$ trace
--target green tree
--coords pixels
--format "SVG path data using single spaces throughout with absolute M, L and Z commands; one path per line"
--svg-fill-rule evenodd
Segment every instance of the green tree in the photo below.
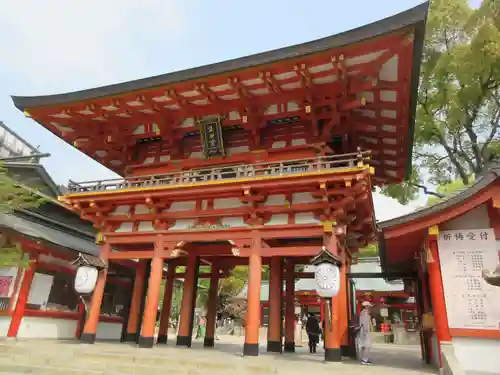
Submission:
M 438 193 L 446 197 L 452 195 L 461 189 L 462 189 L 466 186 L 463 181 L 464 180 L 458 179 L 456 180 L 451 182 L 443 185 L 438 186 L 438 188 L 436 189 Z M 429 197 L 427 201 L 426 205 L 432 205 L 438 202 L 440 198 L 436 197 Z M 475 180 L 474 176 L 470 176 L 469 180 L 471 183 Z
M 13 177 L 9 175 L 4 167 L 0 164 L 0 214 L 9 214 L 16 210 L 34 208 L 38 207 L 44 200 L 34 191 L 18 183 Z M 22 251 L 19 245 L 9 240 L 5 235 L 1 234 L 2 238 L 0 245 L 0 267 L 23 265 L 27 265 L 27 262 L 21 260 Z
M 363 258 L 376 257 L 379 255 L 378 247 L 378 243 L 374 243 L 362 248 L 356 253 L 354 255 L 355 258 L 359 259 Z
M 416 170 L 425 170 L 429 176 L 429 182 L 435 185 L 445 185 L 458 179 L 466 186 L 472 182 L 471 177 L 477 177 L 492 160 L 500 156 L 500 2 L 496 0 L 483 0 L 479 9 L 472 9 L 467 0 L 433 0 L 431 4 L 427 25 L 418 97 L 413 164 Z M 417 172 L 413 172 L 411 181 L 398 186 L 387 186 L 381 190 L 385 194 L 394 197 L 404 204 L 417 197 L 421 176 Z

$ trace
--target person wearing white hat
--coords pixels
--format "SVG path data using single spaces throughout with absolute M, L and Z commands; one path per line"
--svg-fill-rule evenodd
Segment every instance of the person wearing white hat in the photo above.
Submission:
M 358 338 L 359 342 L 360 358 L 361 364 L 366 365 L 370 365 L 373 363 L 369 357 L 369 352 L 372 343 L 371 339 L 370 330 L 370 324 L 371 316 L 370 311 L 372 306 L 373 306 L 371 302 L 367 301 L 363 301 L 361 305 L 362 309 L 359 320 L 359 329 Z

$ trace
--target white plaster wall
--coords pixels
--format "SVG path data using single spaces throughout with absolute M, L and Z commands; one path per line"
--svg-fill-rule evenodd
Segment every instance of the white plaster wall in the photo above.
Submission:
M 109 340 L 118 340 L 121 338 L 122 328 L 122 323 L 116 323 L 100 322 L 98 325 L 96 335 L 97 340 L 98 339 Z
M 222 225 L 226 225 L 232 227 L 248 227 L 248 224 L 245 223 L 243 217 L 222 217 L 221 219 L 221 223 Z
M 266 223 L 264 224 L 265 226 L 278 225 L 283 225 L 288 224 L 288 214 L 275 214 L 271 216 L 270 220 Z
M 154 231 L 155 231 L 153 226 L 152 222 L 148 221 L 141 221 L 140 223 L 139 221 L 138 230 L 139 232 Z
M 6 337 L 10 326 L 11 318 L 10 316 L 0 316 L 0 337 Z
M 214 209 L 224 209 L 237 208 L 246 206 L 246 204 L 242 202 L 239 198 L 220 198 L 218 199 L 214 199 L 213 206 L 214 204 Z
M 78 322 L 75 320 L 36 317 L 23 317 L 18 333 L 17 337 L 20 338 L 49 339 L 74 339 Z
M 281 194 L 279 195 L 269 195 L 264 203 L 265 206 L 271 206 L 280 205 L 284 205 L 286 200 L 285 195 Z
M 307 212 L 299 213 L 295 214 L 295 224 L 304 224 L 319 223 L 319 220 L 315 218 L 313 213 Z
M 169 208 L 165 210 L 162 211 L 164 212 L 175 212 L 190 211 L 195 209 L 196 205 L 196 201 L 181 201 L 179 202 L 173 202 Z
M 194 219 L 180 219 L 175 221 L 175 225 L 168 229 L 171 230 L 183 230 L 188 229 L 188 228 L 196 223 L 196 220 Z
M 479 206 L 463 215 L 456 218 L 439 226 L 441 230 L 450 230 L 473 229 L 483 229 L 491 227 L 487 209 L 487 206 L 483 204 L 484 205 Z
M 455 355 L 463 370 L 467 373 L 479 373 L 500 374 L 500 340 L 454 337 L 452 343 Z

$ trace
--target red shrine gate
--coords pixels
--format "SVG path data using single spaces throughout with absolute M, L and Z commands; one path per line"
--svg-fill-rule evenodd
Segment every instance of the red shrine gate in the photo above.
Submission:
M 307 263 L 324 246 L 341 258 L 343 279 L 351 261 L 351 254 L 375 239 L 371 190 L 373 186 L 404 181 L 410 170 L 416 93 L 427 6 L 423 4 L 411 10 L 349 32 L 307 43 L 234 60 L 131 82 L 66 94 L 38 97 L 14 97 L 15 105 L 39 123 L 86 154 L 124 177 L 120 179 L 69 184 L 70 192 L 61 199 L 100 229 L 101 259 L 112 262 L 121 259 L 136 259 L 137 273 L 128 323 L 129 337 L 138 337 L 140 347 L 153 347 L 156 317 L 164 265 L 169 266 L 159 342 L 165 342 L 174 268 L 187 265 L 177 345 L 190 346 L 199 264 L 212 266 L 206 345 L 213 345 L 217 280 L 239 264 L 249 264 L 248 313 L 244 351 L 246 355 L 258 355 L 261 265 L 270 263 L 271 273 L 268 351 L 282 351 L 280 306 L 283 277 L 287 285 L 286 306 L 293 306 L 294 265 Z M 332 326 L 326 329 L 326 360 L 340 360 L 341 346 L 347 344 L 347 282 L 343 282 L 338 296 L 333 299 Z M 105 269 L 100 273 L 81 340 L 93 344 L 107 273 Z M 293 350 L 293 311 L 289 307 L 286 313 L 285 350 Z M 144 288 L 146 296 L 143 312 L 141 301 Z

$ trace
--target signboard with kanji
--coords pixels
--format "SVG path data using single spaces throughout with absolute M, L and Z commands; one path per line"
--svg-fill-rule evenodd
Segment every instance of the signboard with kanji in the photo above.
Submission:
M 205 155 L 207 158 L 225 155 L 222 134 L 222 130 L 221 121 L 219 117 L 218 118 L 206 121 L 200 122 L 200 132 L 202 139 L 203 150 Z
M 487 284 L 482 277 L 482 269 L 494 269 L 499 263 L 499 257 L 497 249 L 495 235 L 491 228 L 478 230 L 456 230 L 444 231 L 440 233 L 438 242 L 439 254 L 449 326 L 450 328 L 471 329 L 496 330 L 500 329 L 500 288 Z

